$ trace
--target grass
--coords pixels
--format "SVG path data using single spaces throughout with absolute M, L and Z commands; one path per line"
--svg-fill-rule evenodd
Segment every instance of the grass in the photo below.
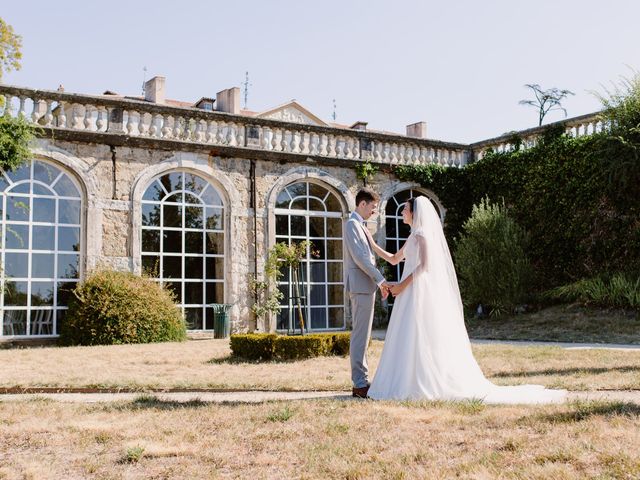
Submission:
M 326 390 L 350 390 L 349 360 L 345 357 L 322 357 L 300 361 L 260 363 L 231 361 L 228 340 L 198 340 L 179 343 L 82 347 L 58 347 L 0 350 L 0 365 L 11 366 L 0 371 L 0 388 L 34 388 L 41 387 L 64 388 L 98 388 L 129 389 L 143 391 L 158 389 L 199 389 Z M 640 351 L 592 350 L 569 350 L 553 347 L 496 345 L 473 345 L 474 352 L 486 376 L 498 384 L 537 383 L 556 388 L 560 387 L 572 390 L 640 389 Z M 383 345 L 382 341 L 373 341 L 369 353 L 371 372 L 375 372 Z
M 575 305 L 562 305 L 544 309 L 537 312 L 501 318 L 468 319 L 467 324 L 470 337 L 480 339 L 553 341 L 583 343 L 603 343 L 640 344 L 640 314 L 636 311 L 629 311 L 610 309 L 588 308 Z
M 628 479 L 640 477 L 639 445 L 640 413 L 638 406 L 619 403 L 586 402 L 544 406 L 496 406 L 442 402 L 387 402 L 315 400 L 230 405 L 226 404 L 181 405 L 145 398 L 142 409 L 140 401 L 111 404 L 70 404 L 39 400 L 24 402 L 0 402 L 0 478 L 86 478 L 95 479 L 188 478 L 402 479 L 423 478 L 581 479 L 585 478 Z

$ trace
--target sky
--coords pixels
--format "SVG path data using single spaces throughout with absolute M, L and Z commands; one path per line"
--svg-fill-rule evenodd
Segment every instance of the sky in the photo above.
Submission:
M 60 0 L 55 1 L 7 1 L 0 10 L 0 15 L 23 39 L 22 70 L 4 75 L 4 84 L 54 90 L 62 83 L 67 93 L 99 94 L 108 89 L 126 95 L 140 95 L 143 78 L 165 75 L 167 98 L 194 102 L 224 89 L 242 85 L 249 71 L 248 109 L 261 112 L 294 99 L 325 121 L 332 121 L 334 98 L 336 122 L 349 125 L 357 121 L 368 121 L 369 128 L 405 134 L 405 125 L 426 120 L 428 138 L 454 142 L 470 143 L 538 125 L 536 109 L 518 104 L 520 100 L 534 98 L 524 84 L 539 84 L 545 89 L 556 87 L 576 93 L 562 102 L 570 117 L 598 111 L 601 104 L 593 92 L 603 92 L 640 69 L 640 3 L 636 0 L 447 0 L 273 0 L 199 1 L 193 0 L 144 2 L 113 0 L 108 2 Z M 563 112 L 550 112 L 544 123 L 563 119 Z

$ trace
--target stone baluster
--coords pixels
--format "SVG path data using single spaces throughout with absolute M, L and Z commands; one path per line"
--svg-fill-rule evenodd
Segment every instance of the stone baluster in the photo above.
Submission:
M 226 137 L 226 124 L 223 122 L 219 122 L 218 125 L 218 129 L 216 135 L 216 144 L 223 144 Z
M 172 138 L 173 134 L 173 131 L 174 117 L 170 115 L 164 117 L 162 127 L 160 132 L 162 137 L 163 138 L 168 139 Z
M 272 140 L 272 150 L 277 151 L 281 151 L 282 149 L 283 134 L 282 129 L 278 128 L 274 129 L 274 134 Z
M 92 105 L 84 105 L 84 129 L 88 131 L 96 131 L 97 129 L 96 123 L 97 119 L 97 114 L 96 107 Z
M 196 119 L 195 122 L 195 128 L 194 139 L 195 141 L 200 143 L 204 142 L 205 138 L 206 125 L 202 119 Z
M 151 123 L 149 131 L 150 136 L 157 138 L 161 138 L 161 133 L 163 118 L 162 114 L 156 113 L 151 116 Z
M 293 131 L 292 136 L 291 148 L 291 152 L 296 153 L 300 153 L 300 151 L 301 135 L 299 131 Z
M 318 151 L 318 155 L 325 156 L 327 155 L 328 143 L 328 138 L 327 134 L 323 133 L 319 135 Z
M 72 103 L 71 106 L 71 129 L 82 130 L 83 126 L 83 118 L 85 116 L 80 114 L 81 105 L 76 103 Z
M 337 153 L 336 152 L 336 137 L 333 135 L 329 134 L 327 137 L 327 156 L 332 157 L 336 157 Z
M 26 118 L 27 116 L 26 107 L 26 103 L 27 97 L 22 95 L 20 96 L 19 97 L 19 107 L 17 116 L 20 117 Z
M 44 117 L 44 121 L 43 125 L 46 127 L 51 127 L 53 124 L 53 106 L 52 108 L 53 101 L 51 100 L 47 100 L 46 103 L 46 111 Z
M 206 139 L 206 143 L 215 143 L 216 139 L 217 126 L 217 122 L 215 120 L 211 120 L 207 122 L 207 127 L 205 139 Z
M 182 138 L 181 139 L 185 141 L 192 141 L 194 137 L 194 127 L 192 123 L 192 119 L 188 117 L 185 118 L 184 126 L 184 130 L 182 134 Z
M 173 132 L 172 137 L 179 140 L 181 138 L 183 130 L 183 124 L 184 120 L 183 117 L 175 117 L 174 119 L 173 128 Z
M 360 149 L 360 139 L 358 138 L 354 138 L 353 141 L 352 154 L 354 159 L 358 159 L 361 158 L 362 153 Z
M 349 158 L 351 157 L 350 138 L 348 137 L 343 137 L 345 136 L 341 137 L 342 143 L 342 157 L 345 158 Z
M 236 132 L 237 134 L 236 126 L 234 123 L 230 123 L 229 126 L 228 130 L 228 134 L 226 144 L 232 146 L 236 146 L 237 144 L 237 137 Z
M 336 137 L 335 154 L 336 157 L 341 158 L 344 156 L 344 143 L 345 143 L 342 137 Z
M 314 156 L 319 154 L 319 146 L 320 138 L 319 134 L 315 133 L 311 133 L 309 144 L 309 154 Z
M 398 156 L 398 145 L 397 143 L 393 143 L 392 145 L 391 143 L 390 154 L 390 163 L 395 164 L 397 164 L 399 159 Z
M 284 152 L 290 152 L 290 147 L 292 135 L 290 131 L 288 130 L 284 130 L 282 134 L 281 147 L 281 151 Z
M 32 123 L 39 123 L 40 119 L 44 116 L 46 105 L 43 100 L 39 100 L 33 99 L 33 107 L 31 117 Z
M 247 146 L 246 145 L 246 129 L 245 125 L 241 124 L 237 124 L 237 132 L 236 136 L 237 140 L 237 145 L 243 147 Z
M 135 112 L 130 110 L 126 113 L 128 113 L 127 129 L 130 133 L 132 135 L 146 136 L 147 131 L 148 131 L 146 123 L 146 113 L 140 112 Z M 137 116 L 137 129 L 134 129 L 133 121 Z
M 273 131 L 272 132 L 271 128 L 265 126 L 262 129 L 261 147 L 263 150 L 267 150 L 267 151 L 272 149 Z

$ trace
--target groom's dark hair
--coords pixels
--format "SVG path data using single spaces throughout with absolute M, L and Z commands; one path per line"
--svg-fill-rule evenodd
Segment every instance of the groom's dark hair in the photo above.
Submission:
M 362 201 L 369 203 L 375 201 L 379 201 L 380 197 L 375 191 L 369 188 L 365 187 L 359 190 L 356 196 L 355 202 L 357 207 Z

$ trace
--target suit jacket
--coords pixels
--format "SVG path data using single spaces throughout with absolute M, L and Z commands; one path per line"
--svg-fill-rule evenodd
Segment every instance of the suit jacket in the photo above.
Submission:
M 365 226 L 361 224 L 357 216 L 354 211 L 345 224 L 343 237 L 344 251 L 344 274 L 346 291 L 352 293 L 358 293 L 371 294 L 375 293 L 378 284 L 384 280 L 383 276 L 375 266 L 375 256 L 370 246 L 364 231 Z

